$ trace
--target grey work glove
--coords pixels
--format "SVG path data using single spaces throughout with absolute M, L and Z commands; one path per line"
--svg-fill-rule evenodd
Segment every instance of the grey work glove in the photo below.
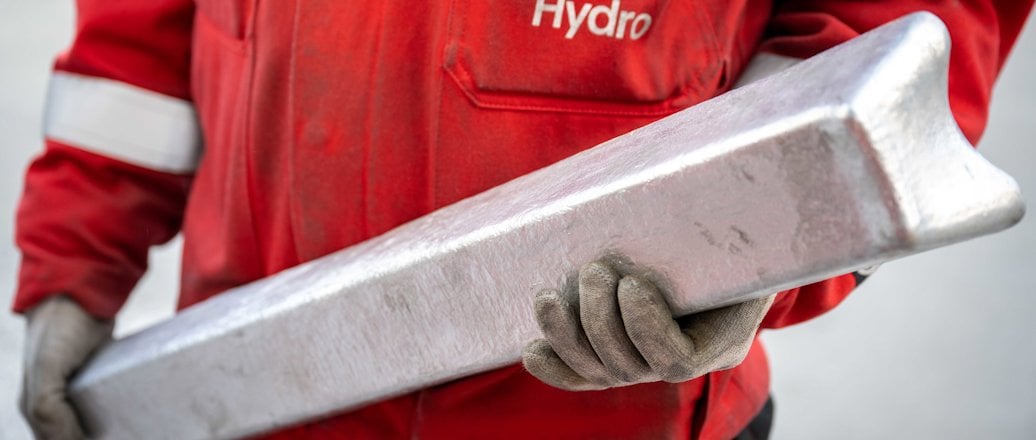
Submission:
M 113 323 L 97 319 L 87 313 L 74 301 L 62 296 L 56 296 L 46 300 L 28 312 L 24 357 L 23 387 L 19 406 L 37 439 L 83 439 L 85 434 L 73 406 L 66 400 L 66 385 L 71 376 L 99 346 L 111 338 Z
M 578 292 L 563 293 L 555 290 L 544 290 L 537 295 L 535 302 L 536 317 L 545 338 L 533 341 L 524 349 L 523 362 L 529 372 L 547 384 L 567 390 L 598 390 L 613 387 L 654 381 L 681 382 L 715 371 L 732 368 L 742 362 L 750 349 L 759 325 L 774 300 L 772 296 L 695 314 L 678 320 L 673 318 L 665 299 L 652 283 L 637 275 L 621 276 L 606 262 L 596 261 L 583 266 L 579 273 Z

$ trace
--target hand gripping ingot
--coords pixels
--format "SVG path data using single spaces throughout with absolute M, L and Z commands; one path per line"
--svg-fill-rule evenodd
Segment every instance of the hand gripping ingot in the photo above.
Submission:
M 767 78 L 658 121 L 558 163 L 432 213 L 371 240 L 229 292 L 184 311 L 172 319 L 107 346 L 77 377 L 70 392 L 88 424 L 103 438 L 226 438 L 251 434 L 344 410 L 519 361 L 522 346 L 539 335 L 531 309 L 537 290 L 564 285 L 581 264 L 609 254 L 626 263 L 625 270 L 644 271 L 667 291 L 673 308 L 684 313 L 726 305 L 844 273 L 880 262 L 1004 229 L 1020 220 L 1024 210 L 1016 182 L 976 154 L 951 118 L 946 92 L 949 38 L 940 20 L 923 12 L 899 20 Z

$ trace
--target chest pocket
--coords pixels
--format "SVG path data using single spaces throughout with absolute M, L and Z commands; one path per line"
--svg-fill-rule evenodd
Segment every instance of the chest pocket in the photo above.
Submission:
M 695 7 L 695 1 L 639 0 L 456 0 L 452 8 L 444 65 L 453 80 L 477 107 L 500 109 L 651 116 L 667 114 L 705 99 L 726 86 L 726 66 L 716 44 L 717 38 L 705 8 Z

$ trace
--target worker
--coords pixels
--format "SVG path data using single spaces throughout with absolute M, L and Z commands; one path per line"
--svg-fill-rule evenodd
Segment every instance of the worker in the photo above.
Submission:
M 68 378 L 111 333 L 113 318 L 146 268 L 148 248 L 184 233 L 180 309 L 232 288 L 371 238 L 414 218 L 527 173 L 730 89 L 752 60 L 804 59 L 912 11 L 926 9 L 944 20 L 951 33 L 950 104 L 958 124 L 973 144 L 984 130 L 992 85 L 1031 7 L 1032 1 L 701 0 L 697 1 L 635 0 L 417 1 L 79 0 L 76 38 L 55 63 L 47 105 L 45 150 L 30 164 L 17 216 L 16 242 L 23 254 L 13 309 L 28 316 L 22 410 L 38 438 L 81 438 L 84 430 L 64 393 Z M 674 322 L 656 286 L 603 260 L 575 268 L 580 280 L 571 292 L 546 291 L 535 298 L 535 309 L 546 338 L 529 344 L 522 364 L 501 368 L 268 434 L 268 438 L 766 438 L 770 413 L 767 361 L 756 335 L 759 328 L 777 328 L 808 320 L 834 307 L 859 283 L 859 275 L 849 274 Z

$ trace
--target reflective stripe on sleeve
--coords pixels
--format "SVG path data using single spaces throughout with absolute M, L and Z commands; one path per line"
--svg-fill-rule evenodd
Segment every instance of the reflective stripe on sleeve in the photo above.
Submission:
M 118 81 L 63 72 L 55 71 L 50 81 L 44 119 L 44 135 L 53 140 L 139 166 L 171 173 L 189 173 L 196 169 L 201 150 L 201 136 L 194 107 L 190 102 L 164 95 Z

